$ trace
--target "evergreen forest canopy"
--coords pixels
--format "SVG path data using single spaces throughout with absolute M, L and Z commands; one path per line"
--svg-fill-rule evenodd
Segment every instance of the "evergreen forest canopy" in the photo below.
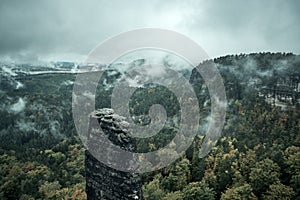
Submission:
M 210 119 L 210 99 L 204 82 L 196 70 L 191 71 L 190 81 L 196 93 L 202 118 L 199 132 L 193 143 L 184 156 L 171 165 L 157 172 L 143 174 L 143 193 L 146 200 L 163 199 L 167 200 L 222 199 L 300 199 L 300 60 L 300 56 L 289 53 L 255 53 L 251 54 L 230 55 L 203 62 L 200 66 L 214 62 L 223 77 L 227 98 L 227 107 L 226 122 L 220 139 L 210 153 L 203 159 L 197 158 L 205 133 L 205 128 Z M 71 73 L 38 73 L 30 75 L 17 72 L 21 69 L 50 70 L 45 67 L 21 65 L 8 66 L 1 63 L 0 86 L 0 122 L 0 199 L 86 199 L 85 188 L 84 148 L 76 133 L 72 117 L 72 90 L 76 75 Z M 138 152 L 145 152 L 163 147 L 173 138 L 177 128 L 178 115 L 180 108 L 175 96 L 170 91 L 163 87 L 152 85 L 150 87 L 138 88 L 129 102 L 131 114 L 139 119 L 141 123 L 147 123 L 147 113 L 150 106 L 159 102 L 165 107 L 168 115 L 168 122 L 157 135 L 145 140 L 138 140 Z M 111 86 L 122 74 L 109 68 L 100 81 L 96 98 L 97 108 L 110 107 L 110 99 L 113 87 Z M 167 158 L 168 152 L 160 158 Z

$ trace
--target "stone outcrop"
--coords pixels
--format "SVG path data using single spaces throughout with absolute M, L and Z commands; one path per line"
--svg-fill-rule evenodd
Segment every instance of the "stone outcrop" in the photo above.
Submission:
M 136 151 L 136 146 L 134 138 L 130 137 L 128 129 L 129 124 L 125 121 L 123 117 L 116 115 L 112 109 L 101 109 L 93 112 L 90 118 L 90 123 L 89 134 L 87 143 L 88 149 L 86 152 L 85 166 L 86 164 L 86 185 L 87 199 L 90 200 L 129 200 L 133 199 L 135 200 L 142 199 L 141 184 L 141 180 L 139 174 L 121 171 L 112 168 L 103 163 L 112 163 L 114 161 L 111 158 L 110 150 L 99 152 L 98 156 L 106 162 L 101 162 L 94 157 L 89 150 L 90 148 L 95 149 L 100 146 L 105 148 L 109 148 L 109 144 L 110 142 L 117 146 L 126 151 Z M 109 142 L 104 140 L 103 137 L 109 138 Z M 123 158 L 125 163 L 126 158 Z

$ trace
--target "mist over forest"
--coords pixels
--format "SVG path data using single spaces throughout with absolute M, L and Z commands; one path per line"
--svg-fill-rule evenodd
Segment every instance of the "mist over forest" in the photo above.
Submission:
M 206 200 L 300 200 L 300 0 L 249 1 L 245 0 L 153 0 L 149 1 L 131 0 L 88 0 L 84 1 L 64 0 L 25 1 L 13 0 L 1 0 L 0 5 L 0 200 Z
M 200 128 L 193 143 L 183 156 L 171 165 L 155 172 L 142 174 L 144 199 L 276 199 L 298 199 L 300 195 L 300 146 L 299 124 L 300 112 L 300 56 L 289 53 L 273 53 L 268 52 L 224 56 L 202 62 L 198 67 L 213 63 L 219 69 L 226 91 L 227 102 L 221 102 L 227 105 L 226 119 L 222 134 L 209 154 L 203 158 L 198 157 L 208 124 L 212 120 L 210 107 L 211 103 L 207 87 L 202 77 L 197 71 L 174 65 L 169 57 L 165 57 L 160 63 L 176 68 L 192 85 L 198 100 L 201 118 L 199 122 Z M 21 64 L 2 62 L 0 70 L 0 110 L 1 114 L 0 135 L 0 199 L 86 199 L 85 182 L 84 147 L 75 129 L 72 114 L 72 93 L 77 73 L 84 73 L 76 62 L 54 62 L 41 65 L 27 63 Z M 137 152 L 145 152 L 161 148 L 171 141 L 178 128 L 180 108 L 173 94 L 167 89 L 158 85 L 141 85 L 124 79 L 137 88 L 129 103 L 131 114 L 143 123 L 147 123 L 148 108 L 154 103 L 161 102 L 168 115 L 168 120 L 158 134 L 144 140 L 138 139 Z M 114 85 L 126 72 L 123 68 L 137 67 L 146 63 L 146 59 L 141 58 L 127 63 L 118 63 L 117 67 L 98 64 L 81 67 L 89 71 L 103 69 L 104 74 L 99 82 L 95 96 L 89 93 L 82 94 L 87 98 L 96 98 L 96 109 L 111 107 L 110 101 Z M 159 159 L 167 159 L 168 151 Z

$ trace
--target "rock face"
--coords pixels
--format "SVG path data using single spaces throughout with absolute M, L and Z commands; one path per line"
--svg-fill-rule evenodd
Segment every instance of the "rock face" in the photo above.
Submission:
M 129 200 L 133 199 L 135 200 L 142 199 L 141 184 L 141 180 L 139 174 L 127 172 L 119 171 L 110 167 L 96 159 L 90 152 L 89 149 L 95 149 L 100 146 L 105 148 L 109 148 L 108 141 L 102 140 L 105 136 L 110 142 L 126 151 L 133 151 L 136 149 L 135 140 L 129 136 L 128 128 L 129 124 L 125 121 L 123 117 L 116 115 L 112 109 L 101 109 L 93 112 L 90 118 L 90 123 L 89 134 L 87 143 L 88 149 L 86 152 L 85 166 L 86 164 L 86 184 L 87 200 Z M 102 151 L 96 154 L 101 156 L 101 159 L 104 159 L 105 163 L 109 163 L 113 162 L 110 156 L 111 156 L 109 149 L 104 152 Z M 100 124 L 101 130 L 99 127 Z

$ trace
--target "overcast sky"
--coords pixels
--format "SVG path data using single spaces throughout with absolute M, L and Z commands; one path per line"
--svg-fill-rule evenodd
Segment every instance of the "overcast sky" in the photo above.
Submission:
M 300 1 L 294 0 L 207 0 L 182 1 L 166 0 L 118 0 L 85 0 L 80 1 L 72 0 L 0 0 L 0 59 L 10 59 L 22 62 L 38 60 L 67 60 L 82 61 L 93 48 L 102 41 L 116 34 L 134 29 L 148 27 L 166 28 L 185 34 L 202 46 L 211 58 L 229 54 L 269 51 L 276 52 L 280 51 L 300 53 Z

